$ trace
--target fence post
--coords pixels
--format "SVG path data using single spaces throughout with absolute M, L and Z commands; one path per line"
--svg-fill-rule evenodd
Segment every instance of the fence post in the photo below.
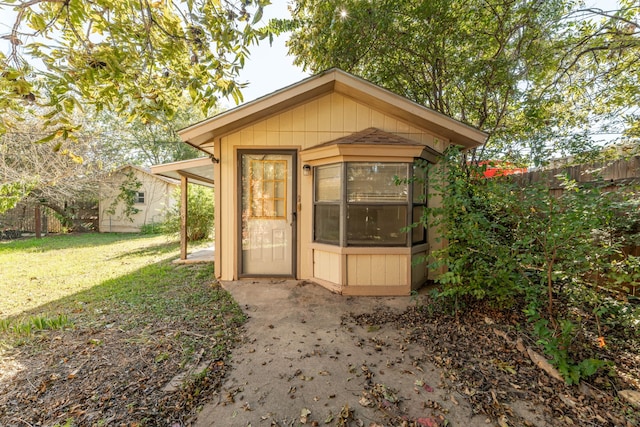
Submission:
M 35 224 L 35 228 L 36 238 L 40 238 L 41 236 L 41 216 L 40 205 L 36 203 L 34 210 Z

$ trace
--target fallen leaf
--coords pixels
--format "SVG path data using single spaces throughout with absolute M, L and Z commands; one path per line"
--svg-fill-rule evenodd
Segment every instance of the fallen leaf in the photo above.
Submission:
M 311 413 L 310 409 L 304 408 L 301 410 L 300 421 L 302 424 L 306 424 L 308 417 Z
M 420 426 L 427 427 L 439 427 L 437 422 L 433 419 L 431 418 L 419 418 L 415 420 Z
M 325 417 L 325 421 L 324 419 L 325 424 L 330 424 L 334 419 L 334 415 L 330 412 L 326 418 Z
M 359 404 L 364 407 L 373 407 L 374 405 L 374 403 L 369 399 L 365 396 L 362 396 L 359 400 Z

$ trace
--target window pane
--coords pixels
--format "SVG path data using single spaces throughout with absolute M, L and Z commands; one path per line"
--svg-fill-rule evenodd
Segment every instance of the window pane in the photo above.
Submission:
M 334 164 L 332 165 L 320 166 L 315 168 L 316 201 L 339 201 L 341 197 L 341 164 Z
M 316 241 L 335 244 L 339 244 L 340 216 L 340 205 L 315 205 L 314 222 L 314 240 Z
M 348 205 L 347 214 L 347 244 L 352 245 L 405 245 L 407 238 L 406 233 L 400 230 L 408 224 L 406 224 L 407 206 L 377 206 L 355 205 Z
M 390 202 L 407 201 L 407 183 L 396 185 L 395 181 L 395 177 L 402 179 L 407 179 L 407 172 L 408 168 L 406 163 L 349 163 L 347 166 L 347 202 Z
M 423 167 L 414 165 L 413 170 L 415 181 L 414 179 L 413 186 L 413 203 L 426 203 L 426 172 Z
M 426 241 L 426 235 L 424 225 L 420 224 L 412 229 L 412 243 L 422 243 Z M 413 207 L 413 211 L 412 222 L 414 223 L 419 222 L 423 214 L 424 206 L 419 205 Z

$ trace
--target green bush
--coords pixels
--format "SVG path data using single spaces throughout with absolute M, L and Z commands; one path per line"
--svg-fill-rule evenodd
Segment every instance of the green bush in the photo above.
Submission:
M 214 225 L 214 195 L 212 189 L 198 185 L 189 185 L 188 194 L 187 239 L 190 241 L 199 241 L 212 237 Z M 180 233 L 180 206 L 179 204 L 169 211 L 164 222 L 161 227 L 162 232 L 168 234 L 173 234 Z M 180 200 L 179 189 L 177 191 L 176 199 Z
M 597 330 L 589 332 L 601 337 L 600 320 L 611 294 L 601 288 L 608 286 L 621 288 L 623 283 L 637 283 L 639 275 L 636 259 L 623 253 L 623 248 L 628 239 L 628 230 L 638 228 L 625 212 L 630 200 L 638 200 L 631 192 L 604 192 L 597 186 L 581 187 L 569 179 L 563 179 L 563 192 L 556 196 L 541 184 L 517 185 L 508 177 L 484 179 L 482 169 L 468 165 L 458 151 L 451 150 L 438 165 L 432 165 L 429 175 L 432 186 L 442 197 L 442 204 L 427 208 L 424 226 L 438 229 L 439 235 L 448 242 L 444 248 L 432 254 L 433 264 L 429 267 L 445 271 L 437 280 L 441 286 L 440 297 L 458 300 L 469 296 L 489 301 L 502 307 L 524 301 L 531 331 L 568 383 L 576 383 L 582 378 L 593 374 L 604 363 L 573 352 L 568 344 L 576 337 L 585 334 L 585 329 L 597 324 Z M 596 321 L 588 323 L 584 316 L 575 316 L 565 309 L 571 303 Z M 621 325 L 629 322 L 621 317 L 607 319 Z M 632 310 L 617 309 L 617 313 L 636 313 Z
M 147 223 L 149 224 L 145 224 L 140 227 L 140 233 L 144 235 L 151 235 L 161 233 L 163 232 L 163 223 Z

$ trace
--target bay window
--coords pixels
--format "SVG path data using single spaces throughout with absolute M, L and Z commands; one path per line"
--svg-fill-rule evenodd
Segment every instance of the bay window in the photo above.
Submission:
M 421 170 L 410 163 L 398 162 L 343 162 L 314 167 L 314 241 L 341 246 L 408 246 L 425 241 L 424 227 L 419 226 L 407 233 L 405 229 L 410 224 L 420 218 L 426 203 L 424 179 L 419 175 Z M 410 185 L 413 180 L 415 174 L 416 180 Z

